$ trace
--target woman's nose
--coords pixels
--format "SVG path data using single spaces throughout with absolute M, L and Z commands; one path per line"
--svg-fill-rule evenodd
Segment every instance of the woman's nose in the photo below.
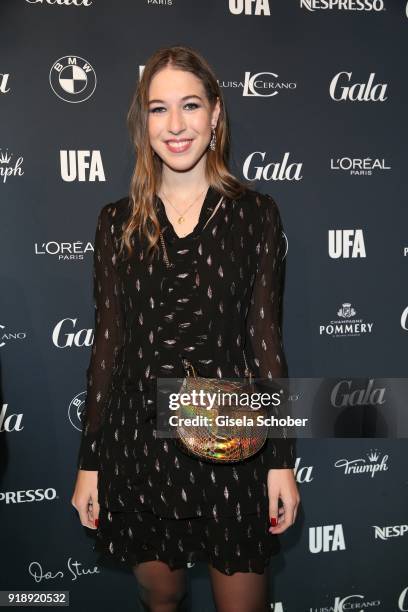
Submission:
M 174 132 L 172 133 L 177 133 L 184 129 L 185 125 L 184 119 L 182 113 L 177 109 L 173 109 L 169 114 L 169 123 L 168 127 L 169 131 Z

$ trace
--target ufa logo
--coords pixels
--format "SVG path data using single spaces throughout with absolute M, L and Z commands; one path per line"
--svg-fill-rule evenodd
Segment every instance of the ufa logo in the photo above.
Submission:
M 101 181 L 106 181 L 100 150 L 95 150 L 91 151 L 85 150 L 81 150 L 77 151 L 73 150 L 60 150 L 60 160 L 61 176 L 64 181 L 68 182 L 72 182 L 76 180 L 83 182 L 87 180 L 90 182 Z
M 311 553 L 327 552 L 346 549 L 342 524 L 337 524 L 335 525 L 328 525 L 313 527 L 309 527 L 309 548 Z
M 363 229 L 358 229 L 354 230 L 328 230 L 328 244 L 329 256 L 332 258 L 350 258 L 366 257 L 366 253 L 364 240 Z
M 85 101 L 92 95 L 95 90 L 97 81 L 95 71 L 88 61 L 78 56 L 64 56 L 56 61 L 51 68 L 49 76 L 50 85 L 54 93 L 61 99 L 67 102 L 73 103 L 77 103 Z
M 235 15 L 244 13 L 246 15 L 270 15 L 269 0 L 229 0 L 229 9 L 231 13 Z

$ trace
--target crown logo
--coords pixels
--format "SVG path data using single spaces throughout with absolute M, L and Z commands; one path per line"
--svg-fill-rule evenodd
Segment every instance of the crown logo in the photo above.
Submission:
M 337 315 L 340 317 L 349 318 L 355 315 L 356 314 L 356 310 L 355 309 L 351 307 L 351 303 L 343 303 L 341 308 L 337 311 Z
M 6 163 L 8 164 L 9 163 L 11 159 L 11 155 L 7 155 L 7 151 L 6 153 L 2 153 L 2 151 L 0 154 L 0 162 L 1 164 Z M 1 149 L 0 150 L 1 151 Z
M 367 454 L 367 456 L 370 462 L 374 463 L 378 461 L 380 454 L 381 453 L 376 452 L 373 450 L 371 450 L 370 453 Z

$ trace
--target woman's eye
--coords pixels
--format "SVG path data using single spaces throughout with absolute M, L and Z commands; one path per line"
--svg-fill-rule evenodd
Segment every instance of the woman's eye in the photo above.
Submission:
M 199 105 L 196 103 L 188 103 L 184 106 L 187 107 L 193 107 L 193 111 L 195 108 L 199 108 Z M 156 107 L 152 109 L 150 109 L 151 114 L 152 113 L 156 113 L 156 111 L 160 111 L 161 109 L 165 109 L 165 107 Z

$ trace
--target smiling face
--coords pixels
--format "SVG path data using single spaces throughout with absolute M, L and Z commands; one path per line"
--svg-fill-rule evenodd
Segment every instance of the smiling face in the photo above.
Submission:
M 216 125 L 220 110 L 219 100 L 212 111 L 201 80 L 191 73 L 187 71 L 167 67 L 156 73 L 151 81 L 149 89 L 149 104 L 148 127 L 150 142 L 152 148 L 165 164 L 171 169 L 177 171 L 185 171 L 194 167 L 206 154 L 211 136 L 211 127 Z

